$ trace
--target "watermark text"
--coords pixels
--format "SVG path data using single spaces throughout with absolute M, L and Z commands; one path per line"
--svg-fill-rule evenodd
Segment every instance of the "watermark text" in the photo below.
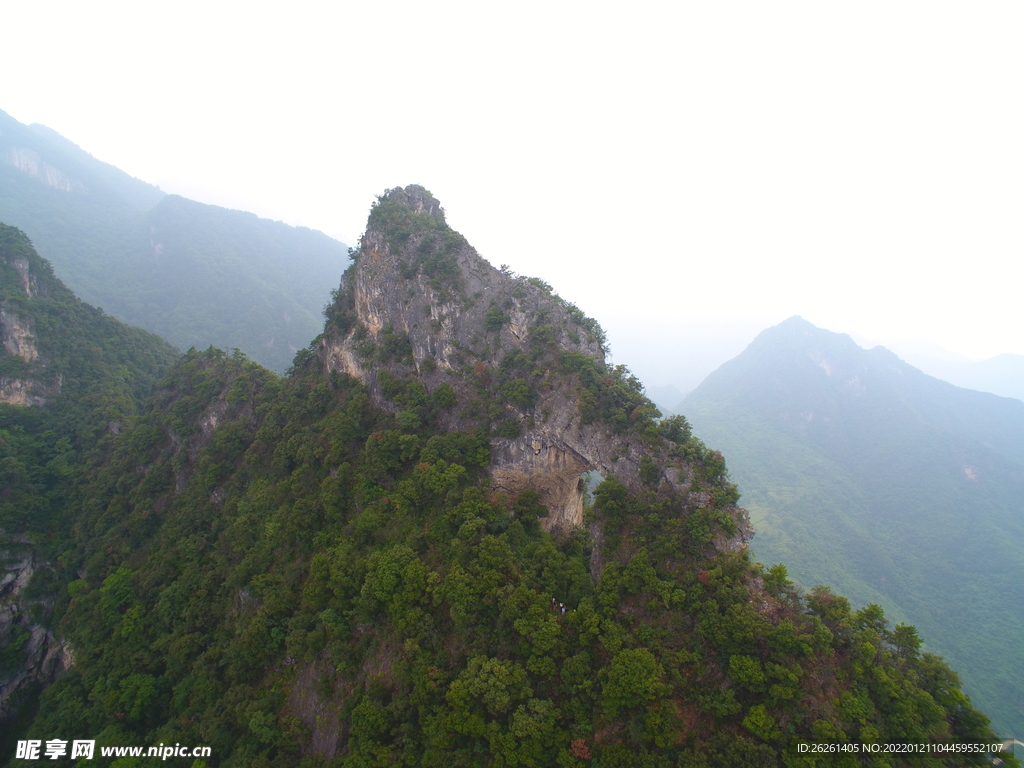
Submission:
M 56 759 L 67 756 L 73 759 L 80 758 L 90 760 L 94 758 L 96 750 L 95 740 L 77 740 L 50 739 L 46 740 L 22 740 L 17 742 L 16 758 L 25 760 Z M 169 758 L 202 758 L 211 756 L 210 746 L 188 747 L 177 743 L 173 745 L 161 743 L 157 746 L 144 747 L 138 746 L 100 746 L 99 751 L 101 757 L 154 757 L 165 761 Z

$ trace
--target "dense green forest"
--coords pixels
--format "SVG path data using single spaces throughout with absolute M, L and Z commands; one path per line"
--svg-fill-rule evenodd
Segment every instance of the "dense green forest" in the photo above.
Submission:
M 893 617 L 919 626 L 928 648 L 948 659 L 964 678 L 965 688 L 1005 734 L 1024 732 L 1024 617 L 1012 607 L 1024 601 L 1024 561 L 1019 544 L 1024 534 L 1020 500 L 1024 497 L 1024 402 L 958 388 L 917 371 L 883 348 L 862 350 L 848 337 L 818 329 L 798 317 L 764 332 L 741 356 L 721 367 L 679 406 L 689 416 L 697 433 L 725 451 L 758 533 L 752 548 L 761 560 L 785 562 L 794 578 L 803 585 L 828 584 L 859 604 L 878 603 Z
M 23 232 L 0 224 L 0 457 L 0 566 L 4 570 L 0 598 L 0 718 L 6 721 L 0 732 L 0 752 L 6 760 L 11 737 L 31 719 L 40 689 L 55 674 L 49 652 L 60 653 L 60 641 L 51 634 L 54 603 L 67 578 L 60 574 L 74 544 L 67 535 L 78 485 L 138 412 L 180 353 L 155 335 L 129 327 L 78 300 L 53 274 L 51 266 L 37 255 Z M 22 576 L 32 579 L 23 590 Z
M 45 126 L 24 126 L 0 111 L 0 220 L 23 229 L 77 295 L 121 320 L 154 332 L 183 350 L 192 347 L 240 348 L 255 360 L 280 373 L 289 366 L 294 354 L 321 331 L 321 312 L 348 261 L 347 247 L 319 232 L 259 218 L 252 214 L 203 204 L 164 192 L 97 160 Z
M 77 469 L 90 463 L 139 410 L 179 354 L 173 347 L 150 333 L 127 326 L 77 299 L 53 274 L 51 266 L 37 255 L 27 237 L 20 230 L 0 224 L 0 312 L 3 316 L 3 349 L 0 353 L 0 439 L 3 491 L 0 495 L 0 528 L 9 533 L 30 529 L 35 537 L 55 535 L 53 523 L 62 503 L 63 479 L 75 476 Z M 31 401 L 44 401 L 44 407 L 27 407 L 13 402 L 21 390 Z
M 924 652 L 914 627 L 890 624 L 876 605 L 857 610 L 827 589 L 797 591 L 782 565 L 764 569 L 736 541 L 739 510 L 722 456 L 695 439 L 684 419 L 662 420 L 624 367 L 609 367 L 600 354 L 568 353 L 559 338 L 600 339 L 600 327 L 572 307 L 562 329 L 535 315 L 514 320 L 528 340 L 506 366 L 485 361 L 496 339 L 485 332 L 443 372 L 399 331 L 366 327 L 355 299 L 358 281 L 380 263 L 379 251 L 364 246 L 330 310 L 326 335 L 298 356 L 284 379 L 236 353 L 190 351 L 167 375 L 142 414 L 124 421 L 55 494 L 59 520 L 47 541 L 59 595 L 48 622 L 73 645 L 75 662 L 8 738 L 86 738 L 104 745 L 211 745 L 210 766 L 503 766 L 986 765 L 984 753 L 908 758 L 850 755 L 815 760 L 796 751 L 805 742 L 993 743 L 995 735 L 959 689 L 958 677 L 938 658 Z M 562 396 L 575 404 L 579 429 L 604 430 L 617 442 L 640 447 L 639 485 L 610 475 L 598 486 L 582 527 L 572 533 L 547 534 L 543 497 L 529 488 L 511 496 L 496 490 L 489 474 L 494 447 L 514 438 L 492 399 L 530 425 L 544 424 L 543 404 Z M 451 306 L 480 306 L 464 256 L 467 246 L 438 219 L 396 209 L 397 194 L 380 201 L 375 226 L 402 225 L 387 236 L 407 287 Z M 524 303 L 483 307 L 494 334 L 504 333 L 519 306 L 559 306 L 544 282 L 506 279 Z M 333 338 L 350 340 L 370 371 L 388 370 L 370 386 L 324 363 Z M 686 480 L 682 487 L 663 481 L 671 468 Z
M 715 554 L 704 531 L 681 515 L 678 503 L 632 497 L 611 479 L 598 488 L 593 513 L 614 545 L 597 585 L 590 578 L 586 539 L 556 540 L 540 531 L 536 497 L 494 498 L 482 474 L 488 446 L 482 435 L 405 430 L 370 405 L 365 390 L 344 376 L 325 380 L 312 365 L 284 383 L 252 363 L 210 353 L 190 355 L 175 371 L 152 411 L 126 433 L 112 459 L 91 479 L 75 532 L 87 577 L 69 583 L 62 627 L 78 648 L 75 667 L 49 690 L 30 733 L 96 737 L 108 744 L 171 742 L 209 744 L 225 764 L 316 764 L 316 745 L 340 765 L 582 765 L 593 755 L 604 765 L 773 765 L 780 750 L 804 738 L 984 741 L 993 737 L 957 689 L 956 677 L 936 658 L 921 654 L 911 628 L 890 629 L 876 608 L 857 611 L 825 590 L 801 600 L 778 567 L 765 574 L 744 556 Z M 202 415 L 220 411 L 218 430 L 204 436 Z M 563 616 L 551 598 L 570 607 Z M 181 472 L 190 478 L 174 493 Z

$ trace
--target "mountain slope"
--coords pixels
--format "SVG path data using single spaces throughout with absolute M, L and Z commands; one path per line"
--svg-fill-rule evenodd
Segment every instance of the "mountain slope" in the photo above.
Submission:
M 287 368 L 298 349 L 305 348 L 320 331 L 324 306 L 348 259 L 345 246 L 321 233 L 169 195 L 96 159 L 45 126 L 24 126 L 0 111 L 0 220 L 23 229 L 65 282 L 85 300 L 121 319 L 154 332 L 181 348 L 215 346 L 242 349 L 254 359 L 279 372 Z
M 11 407 L 47 406 L 30 412 L 49 415 L 61 429 L 69 429 L 79 414 L 109 397 L 110 419 L 103 419 L 102 430 L 119 411 L 130 413 L 137 409 L 178 355 L 175 349 L 159 338 L 138 328 L 131 328 L 79 300 L 55 277 L 51 266 L 36 253 L 24 232 L 0 223 L 0 405 L 6 406 L 5 414 L 22 413 Z M 73 428 L 85 430 L 80 423 Z
M 36 124 L 25 126 L 0 110 L 0 158 L 3 164 L 35 179 L 47 187 L 68 192 L 73 191 L 84 197 L 98 202 L 101 206 L 112 209 L 127 207 L 139 211 L 151 209 L 165 194 L 156 187 L 130 176 L 113 166 L 96 159 L 70 141 L 48 127 Z
M 912 627 L 890 627 L 878 609 L 852 611 L 845 599 L 821 591 L 801 600 L 779 567 L 767 572 L 748 560 L 748 528 L 721 456 L 693 438 L 684 419 L 660 420 L 634 377 L 605 361 L 600 328 L 542 282 L 495 270 L 446 222 L 438 202 L 420 187 L 390 190 L 378 200 L 318 344 L 298 356 L 291 376 L 282 380 L 250 362 L 212 350 L 188 353 L 170 373 L 145 415 L 118 436 L 113 451 L 97 460 L 76 504 L 75 543 L 63 562 L 67 608 L 58 627 L 74 648 L 75 665 L 44 693 L 28 737 L 96 738 L 98 745 L 175 743 L 211 746 L 210 762 L 227 766 L 392 765 L 443 766 L 711 766 L 799 764 L 796 745 L 808 741 L 992 742 L 994 736 L 942 661 L 921 652 Z M 604 471 L 592 509 L 578 510 L 582 470 Z M 936 760 L 933 764 L 985 764 L 979 753 Z
M 948 658 L 964 676 L 965 687 L 1006 732 L 1024 730 L 1024 669 L 1022 635 L 1024 619 L 1007 607 L 1024 599 L 1024 513 L 1024 402 L 958 388 L 923 374 L 884 349 L 862 350 L 847 337 L 821 330 L 797 317 L 762 333 L 743 354 L 718 369 L 679 405 L 702 437 L 728 452 L 733 480 L 738 483 L 759 533 L 753 549 L 764 562 L 783 562 L 803 585 L 829 584 L 860 603 L 878 602 L 892 615 L 919 625 L 931 648 Z
M 30 715 L 40 689 L 71 663 L 70 649 L 52 633 L 52 615 L 59 586 L 57 560 L 71 546 L 70 528 L 79 511 L 76 487 L 88 479 L 88 470 L 127 426 L 179 354 L 166 342 L 140 329 L 129 327 L 78 300 L 54 275 L 50 265 L 37 255 L 22 232 L 0 224 L 0 572 L 0 720 L 5 721 L 0 756 L 11 746 L 6 740 L 23 726 L 9 722 L 17 711 Z
M 928 374 L 961 387 L 992 393 L 1024 401 L 1024 355 L 1006 353 L 981 361 L 955 361 L 922 355 L 905 355 L 906 360 Z

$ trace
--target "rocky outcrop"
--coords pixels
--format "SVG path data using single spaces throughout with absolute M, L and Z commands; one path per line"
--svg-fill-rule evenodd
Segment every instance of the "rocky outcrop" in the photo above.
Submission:
M 34 361 L 39 357 L 36 347 L 36 339 L 33 325 L 30 319 L 22 319 L 0 306 L 0 335 L 4 348 L 10 355 L 18 357 L 28 364 Z
M 73 657 L 68 643 L 55 638 L 44 624 L 53 607 L 54 595 L 45 593 L 33 596 L 29 587 L 37 572 L 50 569 L 49 564 L 39 558 L 25 537 L 11 537 L 12 541 L 5 551 L 0 551 L 0 628 L 0 648 L 7 663 L 6 668 L 0 668 L 0 722 L 12 716 L 22 695 L 34 687 L 48 685 L 73 664 Z M 12 649 L 12 644 L 16 644 L 19 649 Z
M 0 377 L 0 403 L 9 405 L 28 406 L 39 406 L 45 404 L 48 389 L 36 380 L 11 377 Z
M 385 394 L 384 379 L 416 377 L 431 393 L 444 384 L 458 392 L 458 405 L 441 417 L 447 429 L 469 429 L 479 425 L 482 411 L 502 426 L 493 432 L 490 471 L 495 489 L 514 496 L 528 488 L 539 492 L 549 513 L 543 527 L 553 531 L 570 531 L 583 526 L 583 473 L 593 470 L 614 477 L 635 491 L 649 490 L 691 498 L 692 468 L 684 461 L 669 456 L 667 443 L 581 415 L 579 378 L 558 366 L 560 356 L 587 356 L 604 372 L 619 374 L 606 366 L 600 327 L 558 296 L 543 281 L 516 276 L 485 261 L 465 239 L 446 225 L 441 204 L 420 186 L 389 190 L 375 205 L 351 268 L 345 274 L 318 353 L 325 372 L 342 371 L 365 383 L 377 403 L 396 412 L 402 407 Z M 515 376 L 507 371 L 524 361 L 530 369 L 522 381 L 522 394 L 496 399 L 490 381 Z M 751 536 L 744 512 L 736 510 L 739 531 L 733 540 L 720 542 L 721 548 L 741 547 Z M 640 476 L 645 456 L 658 476 Z
M 641 457 L 656 453 L 662 462 L 667 461 L 663 453 L 637 440 L 635 436 L 617 434 L 601 422 L 582 424 L 573 390 L 554 390 L 544 395 L 538 405 L 544 411 L 545 421 L 530 428 L 528 424 L 522 436 L 514 439 L 492 438 L 492 457 L 490 469 L 496 489 L 515 495 L 528 488 L 539 491 L 550 514 L 544 525 L 548 530 L 570 531 L 583 525 L 584 489 L 583 474 L 595 470 L 605 477 L 613 476 L 635 491 L 644 486 L 639 473 Z M 690 478 L 687 468 L 680 464 L 661 473 L 658 483 L 680 494 L 686 494 Z
M 9 259 L 9 264 L 15 271 L 20 278 L 22 288 L 27 298 L 34 298 L 38 293 L 37 281 L 34 274 L 31 272 L 29 263 L 27 259 L 15 256 Z
M 0 160 L 31 176 L 35 177 L 47 185 L 63 191 L 70 191 L 83 188 L 80 183 L 72 180 L 62 171 L 46 163 L 35 150 L 22 147 L 8 147 L 0 151 Z
M 419 186 L 390 191 L 383 201 L 411 213 L 412 223 L 400 222 L 414 231 L 404 237 L 395 235 L 393 221 L 371 219 L 357 255 L 357 264 L 345 276 L 342 291 L 350 299 L 361 327 L 376 341 L 384 330 L 408 336 L 414 366 L 422 374 L 424 363 L 450 370 L 460 369 L 470 359 L 494 364 L 512 349 L 525 349 L 531 334 L 531 319 L 543 314 L 555 331 L 558 345 L 596 357 L 603 356 L 598 339 L 591 333 L 581 334 L 571 321 L 566 306 L 537 284 L 493 268 L 462 237 L 448 228 L 438 202 Z M 324 349 L 328 369 L 342 369 L 369 382 L 373 374 L 351 357 L 357 328 L 347 338 L 333 341 Z M 488 333 L 488 314 L 504 316 L 501 323 L 491 323 L 496 331 Z M 417 261 L 430 262 L 417 269 Z
M 0 295 L 0 358 L 6 355 L 19 361 L 12 375 L 0 376 L 0 403 L 23 406 L 42 406 L 50 396 L 59 393 L 63 378 L 58 374 L 51 382 L 45 382 L 47 362 L 41 355 L 38 348 L 34 322 L 24 309 L 26 302 L 35 299 L 40 293 L 36 277 L 28 260 L 16 253 L 0 254 L 0 267 L 8 284 Z

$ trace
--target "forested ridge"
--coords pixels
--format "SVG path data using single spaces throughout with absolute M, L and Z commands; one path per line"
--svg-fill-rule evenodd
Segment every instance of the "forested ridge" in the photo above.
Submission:
M 377 367 L 399 360 L 373 388 L 325 365 L 319 339 L 282 379 L 239 354 L 191 351 L 169 372 L 143 413 L 129 420 L 60 496 L 64 524 L 52 544 L 60 596 L 48 621 L 74 647 L 75 665 L 41 695 L 37 714 L 19 727 L 19 738 L 87 738 L 108 745 L 174 743 L 211 745 L 210 765 L 290 766 L 461 765 L 525 766 L 944 765 L 987 764 L 984 754 L 924 758 L 800 757 L 796 745 L 813 741 L 995 742 L 987 720 L 960 692 L 957 677 L 939 658 L 923 653 L 913 627 L 890 626 L 876 605 L 854 611 L 847 600 L 820 588 L 801 595 L 780 565 L 765 569 L 744 549 L 718 546 L 736 537 L 735 493 L 720 455 L 692 436 L 684 419 L 662 420 L 626 369 L 561 348 L 558 330 L 533 319 L 529 350 L 502 366 L 465 347 L 446 387 L 412 365 L 413 349 L 399 331 L 381 331 L 357 353 Z M 494 445 L 514 430 L 504 414 L 515 408 L 525 424 L 542 423 L 536 392 L 564 391 L 578 402 L 579 423 L 604 425 L 617 438 L 644 449 L 639 486 L 605 478 L 575 533 L 547 534 L 541 494 L 498 492 L 488 472 Z M 396 238 L 422 257 L 406 269 L 453 302 L 449 234 L 410 212 Z M 328 333 L 360 334 L 347 282 L 329 312 Z M 663 482 L 659 460 L 680 468 L 689 485 L 680 492 Z M 494 325 L 510 323 L 495 306 Z
M 984 708 L 1002 734 L 1024 730 L 1024 616 L 1008 607 L 1024 600 L 1024 558 L 1017 543 L 1024 534 L 1020 500 L 1024 494 L 1024 402 L 959 388 L 918 371 L 884 348 L 862 350 L 848 337 L 820 329 L 797 317 L 762 333 L 746 352 L 715 372 L 681 404 L 700 435 L 725 451 L 759 534 L 752 547 L 758 557 L 786 563 L 793 578 L 804 585 L 827 584 L 859 604 L 878 603 L 895 619 L 918 625 L 930 649 L 944 656 L 959 671 L 975 703 Z
M 68 657 L 52 632 L 54 603 L 64 587 L 71 550 L 79 546 L 68 535 L 80 483 L 110 449 L 119 431 L 137 414 L 180 353 L 157 336 L 129 327 L 78 300 L 53 274 L 51 266 L 37 255 L 27 237 L 20 230 L 0 224 L 0 451 L 0 563 L 4 569 L 0 589 L 0 719 L 5 720 L 0 739 L 0 760 L 5 760 L 14 743 L 9 739 L 31 719 L 41 686 L 50 681 Z
M 11 404 L 6 396 L 0 406 L 0 459 L 3 463 L 3 491 L 0 495 L 0 527 L 8 532 L 30 530 L 37 536 L 55 534 L 52 523 L 63 501 L 53 495 L 63 479 L 72 477 L 114 439 L 115 433 L 136 414 L 180 353 L 153 334 L 127 326 L 77 299 L 53 274 L 51 266 L 36 253 L 27 237 L 20 230 L 0 224 L 0 311 L 3 315 L 3 348 L 0 352 L 0 380 L 8 396 L 21 384 L 30 399 L 45 400 L 45 407 L 25 407 Z
M 263 219 L 250 213 L 199 203 L 161 190 L 100 161 L 44 125 L 26 126 L 0 111 L 0 220 L 24 230 L 76 294 L 121 320 L 157 333 L 180 349 L 208 347 L 241 348 L 255 360 L 282 373 L 296 353 L 321 331 L 321 312 L 348 258 L 346 246 L 318 231 Z

